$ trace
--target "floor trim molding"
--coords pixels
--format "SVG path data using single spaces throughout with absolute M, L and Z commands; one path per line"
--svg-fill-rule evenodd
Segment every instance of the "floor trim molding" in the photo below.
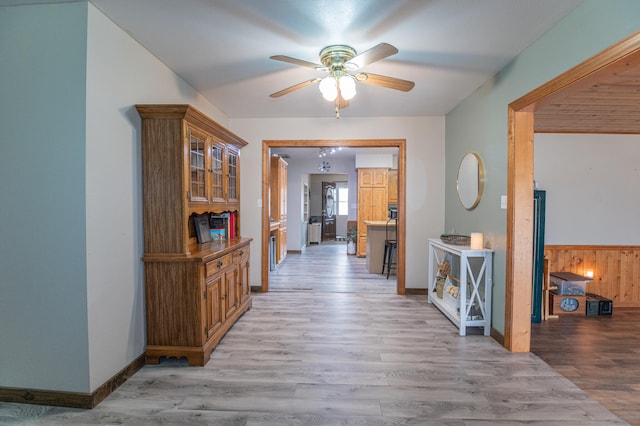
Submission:
M 405 288 L 405 295 L 428 295 L 428 289 L 420 288 Z
M 490 334 L 491 337 L 495 340 L 501 345 L 504 346 L 504 340 L 505 338 L 503 334 L 493 327 L 491 327 Z
M 90 409 L 96 406 L 144 366 L 145 362 L 145 356 L 144 353 L 91 393 L 83 393 L 30 389 L 20 388 L 0 387 L 0 402 L 21 403 L 39 405 L 59 406 L 64 407 Z

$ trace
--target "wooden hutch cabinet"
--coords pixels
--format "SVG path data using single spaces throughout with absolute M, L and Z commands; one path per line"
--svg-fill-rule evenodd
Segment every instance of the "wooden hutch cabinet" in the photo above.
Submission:
M 186 357 L 191 365 L 203 365 L 208 362 L 211 352 L 234 323 L 252 304 L 249 281 L 250 239 L 240 237 L 240 198 L 239 183 L 240 149 L 248 143 L 189 105 L 136 105 L 142 121 L 142 162 L 143 184 L 144 254 L 147 341 L 145 362 L 154 364 L 159 362 L 160 357 Z M 193 214 L 216 214 L 229 213 L 233 215 L 233 237 L 201 244 L 197 242 Z
M 358 236 L 357 243 L 357 257 L 363 257 L 367 255 L 366 248 L 367 242 L 367 238 L 366 234 L 367 228 L 365 221 L 380 221 L 387 220 L 388 212 L 388 169 L 384 168 L 360 168 L 358 171 L 358 215 L 357 232 Z

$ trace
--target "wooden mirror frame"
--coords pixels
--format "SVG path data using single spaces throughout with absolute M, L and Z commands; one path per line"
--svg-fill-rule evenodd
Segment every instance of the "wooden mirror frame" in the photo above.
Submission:
M 483 195 L 485 175 L 485 168 L 481 156 L 475 152 L 469 152 L 463 156 L 458 167 L 457 181 L 457 189 L 459 201 L 466 210 L 473 210 L 479 203 Z

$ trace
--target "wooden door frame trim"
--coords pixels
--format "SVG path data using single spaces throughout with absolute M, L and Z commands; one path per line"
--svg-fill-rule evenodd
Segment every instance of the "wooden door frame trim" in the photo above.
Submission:
M 513 352 L 530 352 L 531 325 L 530 320 L 531 302 L 532 251 L 534 152 L 535 111 L 559 97 L 565 97 L 573 85 L 578 85 L 595 76 L 597 72 L 612 65 L 630 55 L 640 52 L 640 31 L 626 38 L 567 71 L 511 103 L 508 108 L 508 147 L 507 208 L 506 261 L 505 321 L 504 347 Z
M 262 250 L 261 263 L 261 292 L 268 292 L 269 264 L 268 252 L 269 236 L 269 171 L 271 148 L 334 147 L 383 148 L 398 148 L 398 220 L 397 231 L 398 235 L 397 268 L 397 294 L 405 295 L 406 228 L 406 139 L 349 139 L 347 140 L 263 140 L 262 149 L 262 218 L 261 246 Z

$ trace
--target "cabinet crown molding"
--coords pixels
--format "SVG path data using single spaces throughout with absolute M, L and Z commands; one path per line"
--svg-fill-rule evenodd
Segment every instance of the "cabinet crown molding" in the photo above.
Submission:
M 192 106 L 187 104 L 137 104 L 136 108 L 141 118 L 146 119 L 150 118 L 163 119 L 176 119 L 185 120 L 197 125 L 197 126 L 210 133 L 214 136 L 239 147 L 247 146 L 248 142 L 210 118 L 200 111 Z

